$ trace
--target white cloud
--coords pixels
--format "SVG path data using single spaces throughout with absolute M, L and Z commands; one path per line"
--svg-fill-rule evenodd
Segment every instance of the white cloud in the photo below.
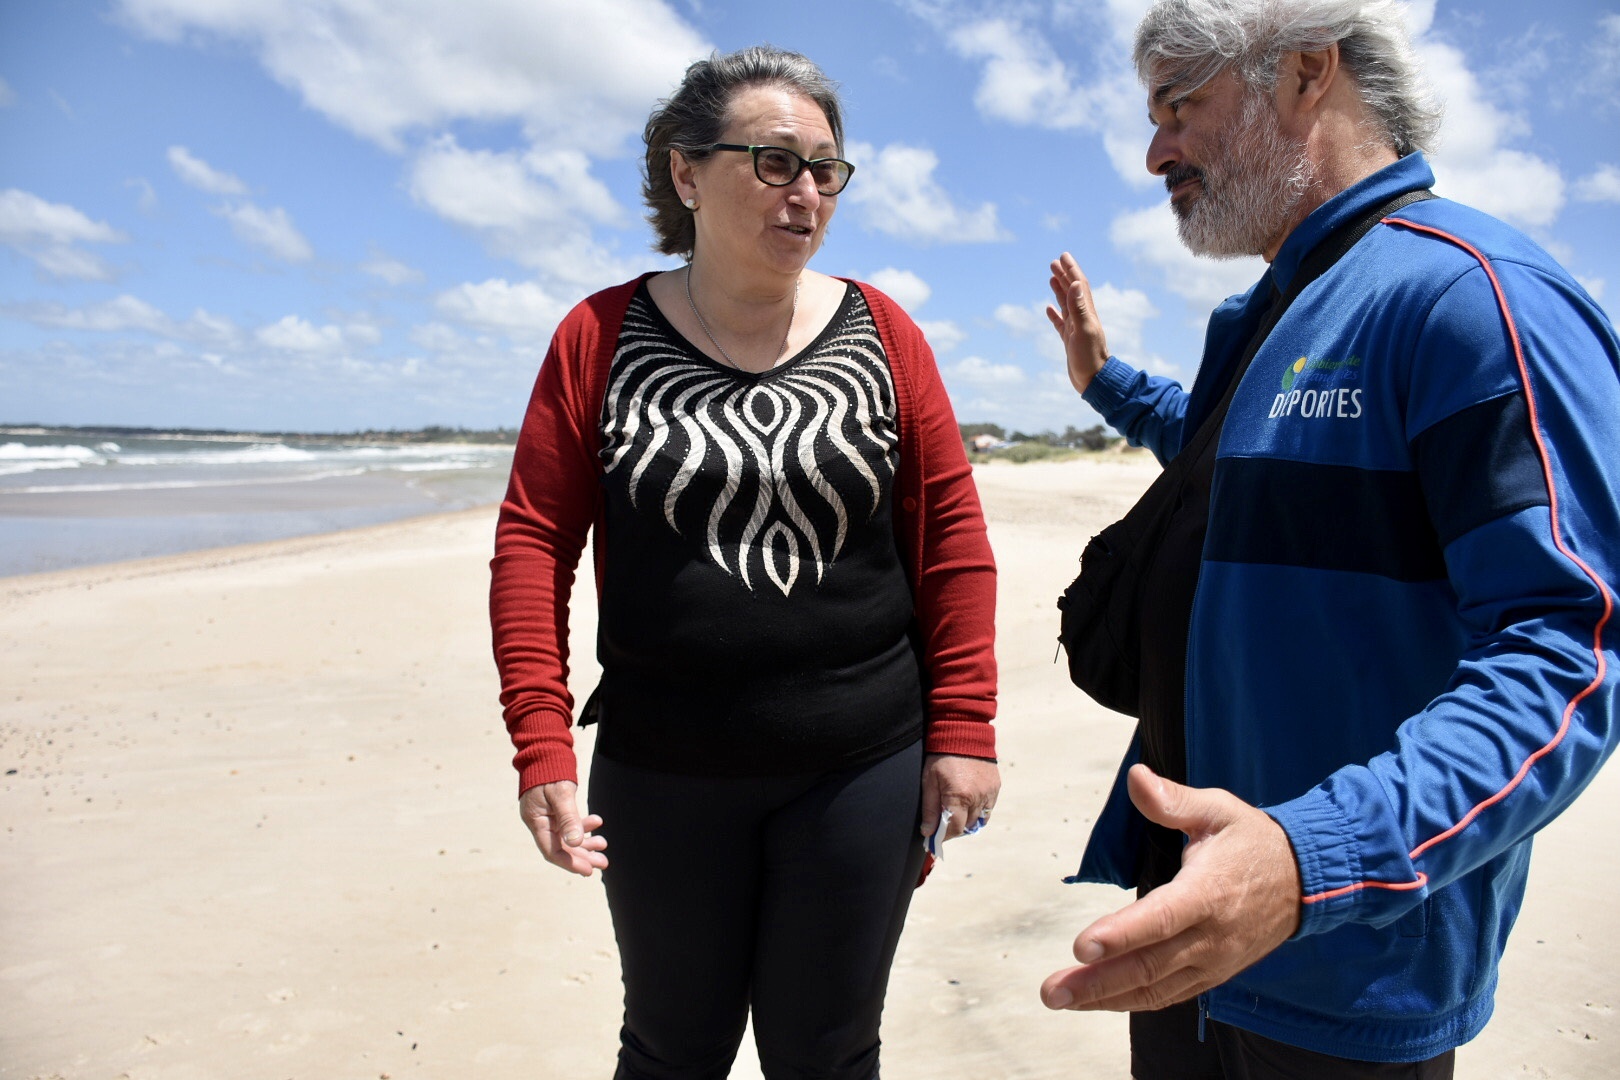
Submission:
M 74 247 L 52 246 L 26 252 L 46 274 L 56 278 L 102 281 L 109 281 L 114 277 L 113 272 L 98 256 Z
M 997 365 L 979 358 L 972 358 L 965 366 L 953 365 L 942 369 L 957 417 L 964 423 L 994 421 L 1011 429 L 1029 432 L 1041 430 L 1061 431 L 1070 424 L 1085 427 L 1097 422 L 1096 416 L 1072 389 L 1064 372 L 1055 366 L 1029 372 L 1012 365 Z
M 366 273 L 379 278 L 393 286 L 421 282 L 425 276 L 421 271 L 393 258 L 378 253 L 361 265 L 361 269 Z
M 211 38 L 245 45 L 276 80 L 296 91 L 305 103 L 345 128 L 391 149 L 402 148 L 407 131 L 437 129 L 454 120 L 518 121 L 535 144 L 606 149 L 639 131 L 650 102 L 668 93 L 691 60 L 708 53 L 712 47 L 663 0 L 617 0 L 613 3 L 578 3 L 573 0 L 499 0 L 469 5 L 431 0 L 211 0 L 120 0 L 116 9 L 137 32 L 169 43 Z
M 134 177 L 125 181 L 125 188 L 134 188 L 138 192 L 137 201 L 137 207 L 142 214 L 152 214 L 158 206 L 158 197 L 151 183 L 143 177 Z
M 340 350 L 345 343 L 342 329 L 334 325 L 317 327 L 295 315 L 287 315 L 276 322 L 260 328 L 254 335 L 259 342 L 273 348 L 294 352 L 328 352 Z
M 1185 379 L 1184 367 L 1148 350 L 1146 327 L 1160 316 L 1160 312 L 1146 293 L 1133 289 L 1123 289 L 1106 282 L 1092 290 L 1098 312 L 1103 321 L 1109 352 L 1136 367 L 1158 374 Z
M 215 315 L 199 307 L 179 329 L 180 336 L 188 340 L 227 347 L 237 347 L 241 341 L 241 331 L 228 317 Z
M 130 295 L 122 295 L 114 299 L 80 308 L 68 308 L 57 305 L 42 305 L 27 309 L 10 309 L 16 314 L 42 327 L 101 332 L 145 331 L 163 336 L 174 336 L 174 324 L 167 315 L 153 306 Z
M 374 346 L 380 343 L 382 336 L 381 331 L 374 325 L 368 322 L 354 322 L 343 325 L 342 329 L 346 341 L 355 345 Z
M 536 282 L 510 283 L 503 279 L 491 279 L 480 283 L 464 283 L 442 293 L 435 300 L 436 308 L 447 318 L 470 327 L 521 335 L 549 335 L 569 308 L 569 304 L 552 296 Z
M 1584 96 L 1583 104 L 1605 108 L 1612 113 L 1617 107 L 1617 98 L 1620 94 L 1620 12 L 1611 12 L 1600 16 L 1596 31 L 1587 43 L 1588 58 L 1581 66 L 1582 74 L 1578 84 Z
M 1066 363 L 1065 351 L 1061 340 L 1053 329 L 1046 315 L 1044 301 L 1023 305 L 1003 303 L 994 310 L 993 317 L 1015 338 L 1026 338 L 1033 342 L 1037 354 L 1051 362 L 1061 365 Z
M 947 2 L 913 6 L 917 13 L 931 21 L 958 55 L 983 65 L 974 101 L 983 116 L 1023 126 L 1097 132 L 1119 177 L 1141 188 L 1158 183 L 1143 167 L 1152 131 L 1143 119 L 1145 96 L 1128 61 L 1135 27 L 1148 5 L 1144 0 L 1112 0 L 1098 12 L 1095 5 L 1056 5 L 1050 34 L 1031 25 L 1028 5 L 985 19 L 964 5 Z M 1564 181 L 1555 164 L 1509 144 L 1529 132 L 1523 119 L 1492 104 L 1458 49 L 1426 36 L 1434 22 L 1435 0 L 1415 0 L 1402 6 L 1417 49 L 1448 114 L 1439 150 L 1432 156 L 1442 193 L 1528 227 L 1551 225 L 1564 203 Z M 1605 69 L 1616 73 L 1608 81 L 1620 80 L 1620 14 L 1601 19 L 1587 79 L 1601 79 Z M 1066 38 L 1082 43 L 1089 54 L 1070 62 L 1048 43 Z M 1593 93 L 1592 101 L 1610 100 L 1613 94 Z M 1083 82 L 1076 71 L 1092 73 Z
M 1426 34 L 1432 26 L 1436 7 L 1436 0 L 1401 0 L 1399 5 L 1403 10 L 1409 34 L 1414 38 Z
M 314 257 L 314 250 L 293 222 L 292 216 L 278 206 L 267 209 L 245 199 L 235 202 L 220 202 L 213 213 L 225 218 L 239 241 L 264 250 L 285 262 L 307 262 Z M 182 146 L 169 146 L 168 164 L 186 185 L 207 193 L 225 196 L 241 196 L 248 193 L 248 186 L 231 173 L 221 172 Z
M 595 223 L 620 224 L 625 212 L 602 182 L 590 174 L 590 161 L 579 150 L 531 151 L 523 153 L 462 149 L 452 135 L 434 140 L 413 164 L 409 188 L 415 198 L 448 220 L 477 230 L 526 233 L 537 227 L 557 226 L 583 215 Z
M 168 148 L 167 158 L 176 175 L 187 185 L 210 194 L 221 195 L 247 195 L 247 186 L 234 175 L 216 170 L 206 162 L 194 156 L 183 146 L 175 145 Z
M 1575 275 L 1577 280 L 1596 302 L 1601 303 L 1606 289 L 1606 280 L 1602 278 Z
M 962 23 L 962 11 L 942 8 L 929 13 L 955 53 L 983 65 L 974 103 L 982 115 L 1020 125 L 1056 130 L 1097 132 L 1119 177 L 1140 188 L 1156 183 L 1143 167 L 1150 133 L 1143 120 L 1146 100 L 1129 63 L 1132 34 L 1148 4 L 1134 0 L 1111 0 L 1099 14 L 1090 4 L 1071 12 L 1057 11 L 1057 22 L 1088 23 L 1073 37 L 1090 43 L 1089 55 L 1083 58 L 1083 69 L 1093 74 L 1090 82 L 1080 82 L 1073 67 L 1054 51 L 1048 35 L 1009 14 Z
M 1577 182 L 1574 189 L 1575 198 L 1582 201 L 1601 202 L 1620 202 L 1620 168 L 1606 163 L 1601 165 L 1590 175 Z
M 1166 288 L 1190 301 L 1206 313 L 1228 296 L 1245 291 L 1263 274 L 1266 264 L 1258 257 L 1229 260 L 1217 260 L 1194 255 L 1180 242 L 1173 213 L 1165 202 L 1159 205 L 1124 213 L 1114 219 L 1110 229 L 1110 239 L 1114 247 L 1141 263 L 1161 271 Z
M 1145 325 L 1160 314 L 1146 293 L 1132 289 L 1121 289 L 1111 283 L 1106 282 L 1094 288 L 1092 293 L 1098 314 L 1102 320 L 1110 350 L 1120 356 L 1140 355 L 1144 347 L 1143 330 Z
M 932 293 L 931 287 L 920 277 L 912 271 L 888 267 L 873 272 L 866 280 L 895 300 L 907 313 L 912 315 L 927 302 Z
M 1085 91 L 1075 85 L 1066 66 L 1052 51 L 1044 38 L 1006 19 L 992 18 L 964 25 L 949 34 L 948 43 L 963 58 L 984 61 L 983 75 L 975 94 L 975 104 L 983 115 L 1022 125 L 1060 129 L 1088 126 L 1094 111 Z
M 298 230 L 285 210 L 278 207 L 267 210 L 250 203 L 220 205 L 214 212 L 228 220 L 236 236 L 244 242 L 263 249 L 279 259 L 290 262 L 303 262 L 313 258 L 313 248 Z
M 1153 130 L 1145 120 L 1146 102 L 1145 92 L 1131 71 L 1122 71 L 1093 88 L 1092 93 L 1100 112 L 1104 147 L 1118 175 L 1135 188 L 1148 188 L 1163 184 L 1160 177 L 1148 171 L 1146 161 Z
M 163 338 L 226 346 L 240 342 L 240 330 L 227 318 L 212 314 L 199 307 L 186 322 L 178 322 L 157 307 L 125 293 L 113 299 L 77 308 L 54 304 L 9 305 L 4 309 L 7 314 L 44 328 L 117 334 L 133 331 L 149 333 Z
M 420 347 L 435 352 L 447 352 L 462 348 L 465 343 L 463 337 L 452 327 L 440 322 L 431 322 L 414 327 L 411 333 L 411 340 Z
M 1555 220 L 1564 203 L 1564 180 L 1556 167 L 1536 155 L 1504 146 L 1507 141 L 1529 134 L 1528 123 L 1520 116 L 1500 110 L 1489 101 L 1461 51 L 1441 42 L 1420 39 L 1416 44 L 1429 80 L 1447 109 L 1439 145 L 1432 157 L 1438 193 L 1523 225 L 1548 226 Z
M 317 326 L 295 315 L 287 315 L 274 323 L 266 325 L 255 332 L 255 339 L 261 344 L 283 351 L 295 353 L 338 353 L 351 348 L 373 346 L 380 341 L 381 335 L 375 326 L 363 321 Z
M 518 231 L 536 222 L 547 222 L 558 216 L 558 208 L 547 198 L 549 192 L 533 179 L 517 153 L 462 149 L 452 135 L 436 139 L 413 163 L 409 186 L 414 198 L 448 220 L 473 229 Z
M 126 236 L 104 223 L 94 221 L 80 211 L 66 204 L 51 203 L 29 193 L 14 188 L 0 191 L 0 242 L 15 245 L 41 243 L 63 245 L 82 242 L 108 243 L 125 241 Z
M 1120 288 L 1107 282 L 1093 286 L 1092 294 L 1107 337 L 1110 352 L 1139 366 L 1145 363 L 1143 330 L 1146 324 L 1160 314 L 1148 295 L 1138 290 Z M 1014 336 L 1033 340 L 1040 354 L 1060 364 L 1067 363 L 1064 348 L 1046 313 L 1047 301 L 1039 301 L 1028 304 L 1001 304 L 994 310 L 994 318 Z
M 965 340 L 967 335 L 958 324 L 951 320 L 918 320 L 917 324 L 924 334 L 935 354 L 948 353 Z
M 627 270 L 592 238 L 590 224 L 622 225 L 628 216 L 603 183 L 590 174 L 590 159 L 576 150 L 501 152 L 463 149 L 451 135 L 434 139 L 413 163 L 408 187 L 416 200 L 445 219 L 480 234 L 493 253 L 540 271 L 574 290 L 596 288 L 626 277 Z
M 965 243 L 998 241 L 1012 238 L 999 226 L 996 206 L 988 201 L 969 211 L 959 207 L 933 175 L 940 161 L 932 150 L 895 143 L 880 150 L 870 144 L 850 143 L 847 154 L 860 164 L 860 178 L 844 196 L 862 208 L 865 225 L 882 233 L 921 243 Z
M 1013 364 L 996 364 L 977 356 L 968 356 L 956 362 L 942 367 L 941 371 L 948 382 L 965 384 L 977 388 L 1005 386 L 1011 384 L 1021 384 L 1027 381 L 1027 375 L 1023 368 Z
M 109 280 L 113 273 L 97 256 L 76 246 L 85 243 L 120 243 L 128 239 L 124 234 L 103 222 L 95 221 L 71 205 L 49 202 L 25 191 L 13 188 L 0 191 L 0 243 L 13 248 L 32 260 L 45 272 L 55 277 L 91 280 Z
M 1555 221 L 1565 202 L 1563 177 L 1556 166 L 1535 155 L 1512 149 L 1498 148 L 1478 161 L 1460 165 L 1457 157 L 1449 154 L 1437 155 L 1433 164 L 1438 193 L 1498 217 L 1527 226 L 1549 226 Z
M 334 123 L 395 152 L 410 153 L 404 185 L 420 205 L 479 236 L 489 253 L 522 265 L 550 290 L 574 296 L 625 278 L 632 269 L 594 235 L 597 228 L 633 225 L 635 220 L 592 172 L 593 160 L 612 159 L 622 169 L 623 151 L 643 127 L 650 103 L 671 93 L 688 64 L 713 48 L 666 0 L 627 0 L 581 4 L 573 0 L 488 0 L 466 4 L 406 0 L 113 0 L 115 13 L 139 35 L 179 45 L 228 44 L 246 49 L 269 74 Z M 311 257 L 310 247 L 281 212 L 236 205 L 219 208 L 242 236 L 294 262 Z M 462 123 L 486 130 L 515 125 L 530 151 L 501 153 L 462 148 L 448 132 Z M 398 268 L 376 267 L 385 281 L 399 276 Z
M 1039 303 L 1024 305 L 1005 303 L 998 306 L 993 313 L 995 319 L 1015 335 L 1033 337 L 1043 328 L 1050 330 L 1050 323 L 1044 313 L 1044 306 Z

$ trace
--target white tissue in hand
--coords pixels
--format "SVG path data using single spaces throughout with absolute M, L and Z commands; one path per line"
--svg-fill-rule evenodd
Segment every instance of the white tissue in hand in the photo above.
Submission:
M 948 822 L 954 817 L 949 809 L 942 809 L 935 829 L 925 840 L 925 850 L 937 860 L 943 861 L 943 848 Z M 987 817 L 981 814 L 961 835 L 972 835 L 980 831 L 987 822 Z

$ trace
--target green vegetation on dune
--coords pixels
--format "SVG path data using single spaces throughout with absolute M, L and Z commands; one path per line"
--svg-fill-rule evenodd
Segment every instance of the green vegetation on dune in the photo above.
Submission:
M 958 425 L 971 462 L 1005 461 L 1015 463 L 1068 460 L 1085 454 L 1119 450 L 1123 440 L 1100 425 L 1081 430 L 1069 425 L 1062 434 L 1049 431 L 1033 434 L 1016 431 L 1008 432 L 999 425 L 991 423 L 974 423 Z

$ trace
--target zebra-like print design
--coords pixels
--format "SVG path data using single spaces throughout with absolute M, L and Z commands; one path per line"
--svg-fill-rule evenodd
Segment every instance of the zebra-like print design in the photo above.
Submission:
M 753 590 L 762 575 L 786 596 L 803 580 L 819 583 L 844 546 L 852 528 L 872 519 L 892 483 L 896 459 L 895 388 L 875 325 L 859 293 L 853 290 L 838 316 L 806 354 L 758 377 L 723 368 L 694 354 L 639 294 L 627 310 L 604 399 L 602 460 L 609 482 L 620 484 L 637 512 L 660 515 L 669 528 L 701 550 L 703 557 Z

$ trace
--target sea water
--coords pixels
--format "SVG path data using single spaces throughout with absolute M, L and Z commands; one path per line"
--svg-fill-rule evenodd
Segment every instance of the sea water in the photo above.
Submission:
M 513 451 L 508 446 L 460 443 L 381 443 L 235 435 L 157 434 L 112 438 L 14 430 L 0 434 L 0 577 L 317 533 L 498 502 L 504 489 Z

